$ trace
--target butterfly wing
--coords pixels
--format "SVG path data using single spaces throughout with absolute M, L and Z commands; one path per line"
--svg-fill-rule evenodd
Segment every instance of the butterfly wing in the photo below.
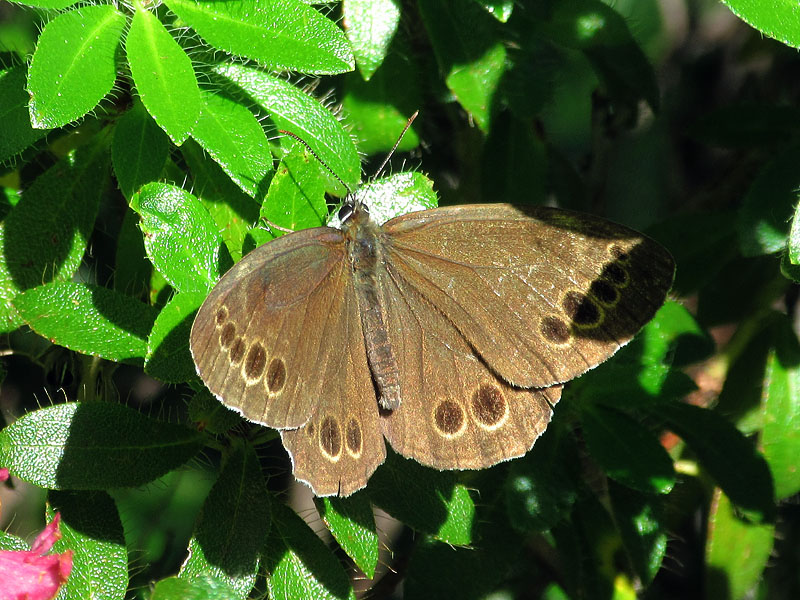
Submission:
M 656 242 L 628 228 L 592 216 L 541 207 L 523 211 L 509 205 L 474 205 L 442 208 L 403 215 L 382 226 L 387 260 L 395 278 L 406 282 L 447 318 L 494 371 L 512 385 L 528 388 L 543 388 L 570 380 L 606 359 L 633 337 L 662 304 L 673 279 L 674 263 L 668 252 Z
M 293 458 L 295 473 L 321 495 L 360 488 L 386 454 L 380 429 L 375 393 L 370 375 L 352 279 L 341 232 L 328 228 L 316 228 L 294 233 L 264 245 L 251 252 L 222 277 L 199 310 L 191 331 L 190 347 L 199 374 L 212 393 L 249 420 L 283 430 L 284 443 Z M 338 450 L 335 439 L 337 426 L 340 433 Z
M 378 419 L 378 405 L 367 361 L 359 312 L 352 279 L 348 278 L 343 291 L 340 336 L 335 339 L 336 352 L 328 362 L 319 366 L 314 375 L 326 384 L 325 392 L 315 403 L 309 420 L 301 428 L 281 430 L 282 442 L 292 457 L 294 476 L 309 484 L 317 496 L 339 495 L 347 496 L 366 486 L 368 478 L 385 459 L 385 446 Z
M 384 434 L 398 453 L 439 469 L 473 469 L 491 466 L 501 461 L 524 455 L 546 428 L 552 415 L 552 406 L 560 399 L 561 386 L 540 390 L 514 388 L 493 373 L 457 329 L 420 291 L 412 282 L 397 274 L 390 263 L 380 275 L 379 292 L 386 308 L 386 326 L 400 374 L 402 402 L 397 410 L 384 412 L 381 417 Z

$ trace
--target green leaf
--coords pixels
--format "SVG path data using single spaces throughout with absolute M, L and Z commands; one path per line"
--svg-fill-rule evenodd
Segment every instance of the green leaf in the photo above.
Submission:
M 401 9 L 398 0 L 344 0 L 342 8 L 343 20 L 347 37 L 351 44 L 356 63 L 364 79 L 369 80 L 384 60 L 400 19 Z
M 53 282 L 42 286 L 31 289 L 15 297 L 14 306 L 28 325 L 39 334 L 55 343 L 79 352 L 119 362 L 140 364 L 146 353 L 146 340 L 156 317 L 156 309 L 130 297 L 106 288 L 71 282 Z
M 0 112 L 3 124 L 3 134 L 0 138 L 0 162 L 4 162 L 26 149 L 47 134 L 47 130 L 39 129 L 34 129 L 31 125 L 28 109 L 30 97 L 26 91 L 27 70 L 25 65 L 19 65 L 12 68 L 0 71 Z
M 419 68 L 400 50 L 389 54 L 368 82 L 363 80 L 359 74 L 346 75 L 343 82 L 344 91 L 342 105 L 352 126 L 352 134 L 358 141 L 359 150 L 366 155 L 390 151 L 397 141 L 411 114 L 423 104 Z M 405 133 L 396 152 L 408 152 L 419 145 L 420 139 L 413 126 Z
M 379 543 L 372 506 L 366 493 L 360 492 L 345 498 L 329 497 L 314 499 L 318 512 L 336 541 L 339 545 L 369 579 L 373 579 L 379 555 Z
M 190 0 L 167 0 L 166 5 L 213 46 L 235 55 L 252 59 L 272 70 L 295 71 L 312 74 L 335 74 L 354 70 L 353 54 L 342 31 L 329 19 L 297 0 L 218 0 L 214 2 Z
M 544 204 L 546 198 L 548 158 L 545 145 L 528 124 L 517 119 L 508 112 L 502 112 L 495 118 L 483 149 L 483 171 L 491 175 L 482 179 L 483 196 L 495 202 L 507 202 L 522 205 L 535 205 Z
M 174 288 L 183 292 L 208 292 L 216 282 L 220 275 L 230 267 L 229 257 L 219 252 L 222 242 L 215 223 L 199 201 L 191 194 L 175 186 L 159 183 L 145 185 L 131 200 L 131 206 L 142 218 L 140 226 L 144 235 L 145 247 L 152 263 Z
M 4 248 L 0 265 L 0 321 L 7 323 L 10 329 L 22 322 L 11 301 L 18 292 L 55 280 L 68 280 L 74 275 L 81 263 L 94 225 L 100 201 L 108 183 L 108 160 L 106 139 L 101 136 L 96 143 L 88 144 L 65 157 L 37 178 L 0 226 L 0 244 Z
M 674 486 L 676 477 L 671 459 L 654 435 L 625 414 L 603 406 L 586 403 L 581 406 L 581 422 L 588 449 L 609 477 L 624 485 L 646 493 L 661 494 L 668 493 Z
M 361 202 L 369 207 L 371 219 L 382 224 L 393 218 L 415 211 L 435 208 L 438 204 L 438 198 L 433 188 L 433 182 L 421 173 L 411 172 L 402 172 L 390 176 L 381 178 L 361 186 L 356 193 Z M 340 227 L 338 215 L 334 213 L 329 220 L 329 226 Z
M 744 256 L 755 256 L 776 252 L 785 249 L 790 228 L 790 221 L 794 213 L 798 198 L 797 190 L 800 186 L 800 175 L 797 171 L 796 167 L 800 158 L 800 146 L 795 146 L 782 151 L 773 158 L 762 168 L 745 195 L 743 203 L 738 215 L 737 228 L 739 236 L 739 246 Z
M 798 457 L 800 457 L 800 346 L 789 319 L 782 314 L 779 318 L 774 347 L 770 351 L 767 359 L 761 408 L 763 415 L 763 426 L 760 442 L 765 457 L 773 475 L 776 497 L 781 500 L 796 494 L 800 489 L 800 469 L 798 469 Z
M 489 131 L 491 114 L 498 85 L 505 69 L 506 50 L 496 33 L 495 21 L 472 0 L 419 0 L 418 4 L 422 19 L 431 41 L 440 68 L 445 75 L 447 85 L 460 104 L 471 116 L 482 130 Z
M 30 545 L 21 538 L 4 531 L 0 531 L 0 550 L 7 551 L 26 551 L 30 550 Z
M 782 275 L 786 278 L 795 283 L 800 282 L 800 265 L 794 264 L 791 262 L 789 252 L 786 252 L 781 255 L 780 268 Z M 790 244 L 794 244 L 797 242 L 790 242 Z M 793 219 L 793 227 L 795 222 Z M 790 234 L 794 236 L 794 233 Z
M 683 439 L 698 457 L 700 463 L 733 502 L 755 522 L 771 522 L 775 515 L 774 489 L 769 469 L 765 460 L 755 449 L 750 441 L 725 419 L 712 411 L 691 405 L 678 403 L 665 403 L 652 408 L 643 407 Z
M 655 73 L 643 51 L 631 34 L 623 17 L 611 7 L 599 0 L 572 0 L 555 4 L 548 22 L 544 24 L 544 30 L 556 43 L 582 50 L 595 71 L 604 84 L 606 93 L 613 99 L 633 104 L 642 97 L 656 111 L 660 105 L 659 91 Z
M 196 379 L 196 370 L 189 348 L 189 336 L 194 318 L 200 306 L 207 296 L 207 292 L 181 292 L 172 297 L 161 310 L 148 337 L 147 354 L 144 367 L 146 373 L 155 378 L 168 383 L 179 383 Z
M 200 116 L 202 102 L 196 77 L 190 59 L 155 16 L 138 5 L 126 38 L 126 51 L 131 72 L 138 94 L 149 113 L 175 144 L 182 144 L 190 134 Z
M 52 520 L 57 511 L 61 516 L 59 527 L 62 538 L 54 544 L 52 551 L 60 553 L 70 549 L 73 554 L 72 571 L 60 593 L 64 598 L 90 598 L 100 600 L 116 600 L 124 597 L 128 584 L 128 556 L 122 524 L 115 503 L 107 493 L 100 491 L 51 491 L 48 496 L 48 521 Z
M 667 546 L 667 534 L 661 509 L 662 502 L 660 498 L 640 493 L 609 480 L 608 486 L 612 512 L 628 556 L 639 578 L 647 585 L 651 583 L 659 570 L 665 555 Z
M 227 584 L 211 579 L 197 579 L 191 580 L 175 577 L 170 577 L 157 582 L 154 587 L 150 600 L 229 600 L 236 597 L 236 593 Z
M 111 90 L 117 75 L 116 55 L 121 35 L 126 23 L 125 16 L 110 5 L 88 5 L 59 15 L 45 25 L 41 33 L 28 70 L 29 109 L 31 122 L 35 128 L 57 128 L 86 115 Z
M 278 129 L 289 131 L 304 140 L 322 161 L 326 164 L 352 189 L 356 187 L 361 175 L 358 152 L 349 134 L 335 116 L 317 100 L 286 81 L 257 69 L 242 65 L 225 63 L 214 67 L 213 72 L 234 84 L 269 115 L 271 120 Z M 337 182 L 330 180 L 330 188 L 341 194 L 345 192 Z M 286 142 L 297 143 L 287 137 Z
M 192 189 L 214 220 L 234 263 L 241 259 L 246 235 L 259 218 L 259 204 L 235 185 L 218 164 L 211 159 L 195 141 L 189 140 L 180 147 L 182 155 L 188 165 L 192 178 Z
M 479 0 L 479 2 L 494 18 L 503 23 L 507 22 L 511 15 L 513 10 L 514 4 L 514 0 Z
M 23 5 L 29 6 L 52 9 L 58 10 L 63 9 L 76 4 L 78 0 L 26 0 Z
M 446 543 L 456 545 L 466 545 L 471 542 L 475 513 L 475 504 L 464 485 L 457 483 L 455 475 L 452 471 L 440 472 L 389 451 L 386 461 L 371 478 L 367 491 L 373 503 L 410 527 L 429 534 Z
M 772 549 L 775 531 L 773 525 L 755 524 L 744 521 L 736 515 L 735 508 L 725 494 L 718 489 L 715 491 L 709 516 L 708 533 L 706 544 L 706 598 L 744 598 L 761 579 Z
M 116 122 L 112 147 L 112 157 L 115 174 L 120 188 L 126 199 L 130 199 L 143 185 L 159 178 L 168 156 L 169 148 L 169 140 L 146 111 L 141 102 L 135 101 L 132 108 L 128 111 Z
M 786 254 L 791 265 L 800 265 L 800 204 L 799 202 L 792 217 L 789 235 L 787 243 L 787 248 L 788 252 Z
M 198 121 L 192 132 L 192 136 L 224 170 L 238 186 L 252 197 L 259 199 L 264 196 L 273 170 L 269 144 L 260 123 L 248 109 L 233 100 L 214 93 L 203 93 L 204 104 Z
M 797 12 L 797 4 L 791 0 L 777 0 L 767 4 L 757 0 L 722 0 L 731 10 L 737 16 L 766 35 L 795 48 L 800 48 L 800 18 Z
M 189 556 L 182 566 L 179 577 L 192 580 L 198 578 L 213 579 L 228 586 L 236 593 L 229 598 L 244 599 L 248 597 L 255 583 L 259 564 L 259 552 L 262 548 L 270 526 L 270 509 L 269 496 L 258 459 L 252 446 L 241 443 L 234 448 L 206 500 L 195 532 L 189 544 Z
M 295 231 L 311 227 L 324 226 L 328 211 L 325 196 L 324 178 L 321 172 L 322 168 L 316 159 L 304 149 L 299 152 L 291 152 L 283 158 L 272 181 L 265 201 L 260 212 L 260 216 L 278 225 Z M 260 241 L 266 241 L 281 233 L 278 231 L 271 231 Z
M 643 329 L 639 338 L 642 342 L 641 363 L 647 366 L 653 366 L 663 364 L 672 358 L 672 365 L 683 366 L 695 363 L 710 357 L 715 349 L 714 340 L 700 325 L 692 314 L 680 302 L 668 301 L 659 310 L 654 317 Z
M 267 587 L 271 598 L 312 598 L 319 600 L 355 599 L 355 595 L 339 561 L 303 520 L 284 504 L 273 504 L 272 530 L 264 547 L 263 561 L 267 576 Z
M 182 465 L 202 448 L 203 438 L 197 431 L 179 425 L 157 421 L 119 404 L 95 401 L 80 403 L 71 402 L 37 410 L 26 414 L 0 432 L 0 463 L 7 467 L 12 475 L 38 486 L 51 489 L 94 490 L 143 485 Z
M 508 478 L 505 483 L 505 504 L 509 520 L 515 529 L 522 532 L 542 532 L 551 528 L 561 520 L 567 517 L 572 506 L 578 496 L 578 479 L 576 475 L 578 456 L 574 441 L 556 423 L 552 423 L 527 455 L 512 462 Z
M 198 429 L 207 431 L 213 434 L 219 434 L 224 433 L 242 422 L 242 417 L 233 410 L 228 408 L 209 392 L 207 388 L 203 388 L 195 393 L 189 404 L 189 417 L 191 421 L 198 424 Z

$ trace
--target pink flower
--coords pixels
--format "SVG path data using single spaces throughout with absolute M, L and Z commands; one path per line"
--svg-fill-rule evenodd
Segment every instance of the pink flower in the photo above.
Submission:
M 0 551 L 0 600 L 50 600 L 56 595 L 60 586 L 66 582 L 72 567 L 72 550 L 59 554 L 45 554 L 61 536 L 58 526 L 61 514 L 56 513 L 55 517 L 36 538 L 30 551 Z M 0 478 L 2 478 L 5 469 L 0 469 Z

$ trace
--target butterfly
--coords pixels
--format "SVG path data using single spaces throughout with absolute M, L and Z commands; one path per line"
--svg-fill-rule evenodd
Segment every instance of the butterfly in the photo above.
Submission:
M 349 196 L 339 213 L 343 227 L 317 227 L 282 236 L 252 251 L 222 277 L 198 311 L 191 331 L 190 348 L 199 374 L 211 392 L 250 421 L 278 429 L 292 461 L 293 474 L 319 495 L 349 495 L 362 488 L 386 456 L 386 440 L 397 453 L 438 469 L 479 469 L 526 454 L 549 424 L 563 384 L 603 362 L 629 341 L 662 305 L 674 277 L 674 260 L 663 246 L 635 231 L 591 215 L 543 207 L 521 209 L 507 204 L 451 206 L 412 212 L 378 224 L 357 194 Z

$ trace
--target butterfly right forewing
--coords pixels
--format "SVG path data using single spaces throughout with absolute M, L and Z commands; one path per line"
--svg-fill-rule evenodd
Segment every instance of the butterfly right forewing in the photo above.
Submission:
M 673 279 L 674 264 L 667 250 L 633 230 L 592 216 L 541 207 L 523 211 L 509 205 L 474 205 L 443 208 L 404 215 L 384 224 L 390 263 L 460 331 L 485 361 L 508 382 L 520 387 L 540 388 L 567 381 L 602 362 L 633 337 L 661 305 Z

